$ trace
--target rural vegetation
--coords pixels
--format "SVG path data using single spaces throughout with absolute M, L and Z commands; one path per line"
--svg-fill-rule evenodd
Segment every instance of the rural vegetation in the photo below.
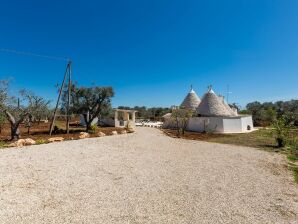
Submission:
M 112 108 L 111 103 L 111 99 L 114 95 L 113 87 L 96 87 L 98 86 L 90 87 L 80 87 L 76 85 L 78 84 L 73 84 L 71 88 L 70 101 L 70 114 L 77 114 L 82 115 L 85 121 L 86 127 L 86 132 L 93 131 L 91 125 L 95 118 L 105 116 L 111 112 Z M 62 101 L 62 105 L 61 110 L 66 112 L 67 102 L 67 92 L 65 91 L 63 95 Z
M 39 135 L 48 135 L 49 123 L 44 124 L 40 124 L 42 120 L 46 122 L 52 119 L 53 113 L 53 109 L 51 108 L 50 101 L 43 98 L 28 90 L 20 90 L 17 94 L 13 95 L 10 94 L 10 84 L 8 80 L 0 80 L 0 133 L 2 132 L 4 127 L 10 126 L 10 140 L 18 140 L 21 136 L 21 129 L 25 135 L 24 130 L 25 128 L 27 137 L 30 133 L 30 131 L 33 126 L 40 126 L 41 128 Z M 86 130 L 90 132 L 94 131 L 94 127 L 91 126 L 93 120 L 97 117 L 103 116 L 109 113 L 111 109 L 111 99 L 114 95 L 114 90 L 110 87 L 78 87 L 75 83 L 71 89 L 71 94 L 70 109 L 71 117 L 81 115 L 84 117 L 86 124 Z M 59 108 L 59 114 L 65 117 L 66 105 L 66 98 L 67 94 L 64 90 L 61 104 Z M 56 131 L 61 134 L 60 130 L 57 126 L 61 126 L 60 124 L 62 120 L 61 119 L 57 121 Z
M 154 107 L 148 108 L 144 106 L 137 106 L 133 107 L 119 106 L 118 109 L 120 109 L 135 110 L 139 112 L 136 115 L 137 118 L 144 119 L 157 120 L 161 120 L 163 115 L 168 114 L 166 113 L 171 113 L 171 108 L 165 107 Z
M 236 103 L 230 104 L 231 107 L 237 108 L 240 114 L 251 114 L 253 117 L 254 126 L 263 127 L 270 126 L 274 120 L 283 116 L 295 126 L 298 126 L 298 100 L 292 100 L 288 101 L 267 102 L 261 103 L 257 101 L 249 103 L 246 105 L 245 109 L 241 109 Z M 123 106 L 119 106 L 118 109 L 130 109 L 138 111 L 137 117 L 139 118 L 155 120 L 161 120 L 163 115 L 167 114 L 172 112 L 171 108 L 165 107 L 154 107 L 148 108 L 144 106 L 127 107 Z
M 261 103 L 257 101 L 250 103 L 247 104 L 245 110 L 241 110 L 240 113 L 245 114 L 251 114 L 253 117 L 254 126 L 263 126 L 261 127 L 269 126 L 271 125 L 273 121 L 282 117 L 287 120 L 287 123 L 291 123 L 296 126 L 298 126 L 298 100 L 292 100 L 288 101 L 278 101 L 274 103 L 272 102 L 267 102 Z
M 173 109 L 171 116 L 172 121 L 174 122 L 174 126 L 176 127 L 177 131 L 177 136 L 180 137 L 180 136 L 185 134 L 186 129 L 190 118 L 192 117 L 194 113 L 193 110 L 189 109 L 183 109 L 185 108 L 180 109 L 176 108 L 178 109 Z
M 9 94 L 9 82 L 3 79 L 0 83 L 0 107 L 3 125 L 5 117 L 10 124 L 11 136 L 11 140 L 15 140 L 19 139 L 20 135 L 20 130 L 19 128 L 20 124 L 26 120 L 29 124 L 37 119 L 40 120 L 43 115 L 47 110 L 44 109 L 48 107 L 49 101 L 44 100 L 42 97 L 36 95 L 32 92 L 25 90 L 19 91 L 19 97 L 11 96 Z

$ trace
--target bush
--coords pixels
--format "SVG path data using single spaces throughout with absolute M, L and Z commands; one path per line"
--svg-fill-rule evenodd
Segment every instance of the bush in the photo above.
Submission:
M 187 128 L 188 123 L 190 118 L 193 116 L 194 112 L 194 111 L 190 109 L 186 109 L 182 108 L 183 109 L 178 109 L 172 110 L 171 118 L 174 123 L 177 130 L 177 137 L 181 137 L 181 135 L 184 135 Z
M 278 147 L 285 147 L 289 140 L 290 136 L 291 125 L 289 124 L 284 116 L 282 116 L 274 121 L 272 124 L 272 134 L 275 139 L 276 142 Z
M 36 142 L 37 145 L 42 144 L 48 143 L 47 142 L 47 141 L 43 139 L 37 139 Z
M 91 125 L 90 130 L 89 132 L 94 134 L 98 132 L 99 129 L 97 125 L 95 124 L 93 125 Z
M 298 158 L 298 139 L 296 138 L 292 139 L 291 139 L 288 144 L 289 146 L 290 153 L 295 157 Z
M 7 145 L 4 141 L 0 141 L 0 148 L 6 147 Z

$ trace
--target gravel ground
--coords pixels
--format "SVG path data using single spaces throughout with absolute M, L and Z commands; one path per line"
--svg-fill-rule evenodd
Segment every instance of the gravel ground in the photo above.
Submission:
M 137 133 L 126 135 L 111 136 L 27 147 L 20 149 L 13 148 L 0 151 L 0 223 L 124 223 L 190 223 L 298 223 L 298 188 L 286 166 L 287 162 L 283 156 L 250 148 L 171 138 L 164 135 L 158 130 L 147 128 L 138 128 Z

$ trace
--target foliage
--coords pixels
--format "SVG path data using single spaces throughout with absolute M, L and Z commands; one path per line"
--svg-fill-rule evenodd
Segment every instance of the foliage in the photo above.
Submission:
M 298 183 L 298 166 L 291 166 L 291 170 L 293 171 L 295 181 Z
M 113 91 L 112 87 L 97 87 L 99 86 L 91 87 L 78 87 L 75 83 L 71 87 L 70 109 L 70 113 L 77 114 L 81 114 L 84 118 L 86 125 L 86 131 L 90 131 L 92 122 L 95 118 L 105 116 L 109 114 L 111 110 L 111 99 L 114 95 L 114 91 Z M 64 92 L 62 99 L 62 111 L 66 111 L 67 103 L 66 105 L 67 99 L 67 94 Z
M 166 113 L 171 113 L 171 109 L 166 107 L 165 108 L 161 107 L 156 107 L 148 108 L 144 106 L 137 106 L 133 107 L 119 106 L 118 109 L 120 109 L 135 110 L 139 112 L 136 114 L 136 118 L 146 119 L 155 120 L 161 120 L 163 115 L 168 114 Z
M 9 98 L 8 94 L 9 80 L 0 80 L 0 109 L 4 107 L 7 103 Z
M 0 135 L 2 131 L 2 130 L 6 120 L 6 118 L 4 114 L 0 112 Z
M 96 124 L 92 124 L 94 125 L 91 125 L 89 132 L 95 134 L 93 133 L 97 133 L 99 129 L 97 125 Z
M 20 136 L 19 126 L 25 119 L 29 119 L 30 123 L 33 115 L 41 108 L 41 104 L 37 103 L 36 98 L 39 101 L 45 102 L 42 98 L 37 96 L 33 93 L 22 89 L 19 93 L 19 97 L 17 98 L 14 96 L 9 96 L 8 92 L 9 86 L 9 82 L 4 80 L 0 81 L 0 111 L 6 118 L 9 122 L 11 126 L 11 139 L 17 140 Z
M 42 139 L 37 139 L 36 142 L 37 145 L 41 144 L 45 144 L 48 142 L 46 140 Z
M 27 129 L 27 133 L 30 134 L 30 129 L 32 125 L 32 116 L 29 115 L 28 117 L 24 119 L 24 125 Z
M 288 143 L 288 148 L 290 152 L 294 157 L 298 158 L 298 138 L 293 137 L 293 138 L 290 139 Z
M 275 120 L 272 124 L 272 134 L 276 141 L 278 147 L 285 147 L 288 142 L 290 137 L 291 125 L 289 124 L 284 116 L 283 116 L 278 119 Z
M 30 91 L 22 90 L 21 93 L 22 96 L 28 100 L 28 104 L 30 107 L 30 113 L 31 121 L 36 121 L 40 122 L 42 118 L 46 119 L 50 116 L 51 112 L 49 108 L 49 105 L 51 101 L 47 100 L 46 100 L 42 97 L 36 95 L 32 92 Z
M 267 126 L 271 125 L 274 120 L 284 116 L 288 123 L 292 123 L 293 125 L 298 126 L 298 100 L 291 100 L 289 101 L 278 101 L 274 103 L 272 102 L 267 102 L 261 103 L 256 101 L 248 104 L 247 103 L 246 110 L 244 110 L 240 111 L 240 114 L 245 114 L 243 113 L 252 114 L 253 118 L 254 125 L 257 126 Z
M 175 127 L 177 128 L 177 136 L 180 137 L 180 136 L 185 134 L 185 131 L 187 127 L 189 119 L 193 116 L 193 110 L 189 109 L 173 109 L 172 112 L 171 117 L 174 123 L 175 123 Z
M 2 148 L 7 146 L 6 142 L 2 141 L 0 141 L 0 148 Z
M 291 161 L 297 161 L 298 159 L 298 157 L 292 154 L 290 154 L 286 157 Z

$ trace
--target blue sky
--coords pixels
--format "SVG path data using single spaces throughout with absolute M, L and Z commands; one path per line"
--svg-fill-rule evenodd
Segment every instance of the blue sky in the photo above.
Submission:
M 180 104 L 192 83 L 198 95 L 202 96 L 209 84 L 213 85 L 215 92 L 226 95 L 228 84 L 231 92 L 228 101 L 243 104 L 253 101 L 272 101 L 298 98 L 298 1 L 294 0 L 212 0 L 208 1 L 194 0 L 160 0 L 90 1 L 39 1 L 11 1 L 0 2 L 0 48 L 11 49 L 61 57 L 70 57 L 73 61 L 73 78 L 83 85 L 94 83 L 105 86 L 113 86 L 116 93 L 113 103 L 114 106 L 123 105 L 168 106 Z M 38 94 L 54 100 L 56 96 L 55 84 L 61 82 L 66 65 L 64 61 L 25 56 L 0 51 L 0 78 L 12 78 L 12 93 L 21 88 L 31 89 Z

